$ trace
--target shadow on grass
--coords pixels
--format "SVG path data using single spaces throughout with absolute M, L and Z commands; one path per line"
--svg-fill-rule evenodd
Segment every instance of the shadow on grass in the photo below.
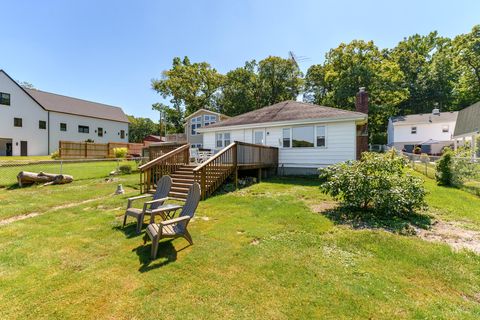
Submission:
M 387 216 L 371 211 L 351 211 L 350 209 L 342 207 L 337 207 L 335 208 L 326 210 L 322 212 L 323 215 L 331 220 L 334 224 L 341 225 L 348 225 L 355 229 L 384 229 L 396 233 L 406 235 L 412 235 L 416 233 L 413 227 L 428 229 L 432 222 L 430 217 L 424 214 L 414 213 L 402 217 L 396 216 Z
M 122 225 L 116 226 L 115 225 L 112 229 L 119 231 L 124 233 L 127 239 L 138 237 L 142 235 L 142 232 L 138 233 L 136 231 L 136 222 L 134 223 L 127 223 L 125 227 L 120 226 Z
M 159 243 L 158 251 L 157 256 L 153 261 L 151 258 L 151 242 L 147 245 L 140 246 L 133 250 L 138 255 L 141 266 L 138 271 L 142 273 L 152 270 L 163 267 L 177 260 L 177 253 L 185 249 L 185 247 L 177 251 L 173 244 L 173 240 L 169 240 L 167 241 L 163 241 Z

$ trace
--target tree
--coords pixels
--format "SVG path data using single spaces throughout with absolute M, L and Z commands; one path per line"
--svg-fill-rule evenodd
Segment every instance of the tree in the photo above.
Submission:
M 129 127 L 129 142 L 133 142 L 138 143 L 142 142 L 145 137 L 152 134 L 158 134 L 158 128 L 156 124 L 152 120 L 148 118 L 140 118 L 142 117 L 137 118 L 133 116 L 127 116 L 130 122 Z
M 473 27 L 471 32 L 466 34 L 460 35 L 454 38 L 453 43 L 453 55 L 455 64 L 458 68 L 460 73 L 460 78 L 456 83 L 455 90 L 458 94 L 456 101 L 459 107 L 464 107 L 474 103 L 480 99 L 480 24 Z
M 29 82 L 25 81 L 17 81 L 21 87 L 29 89 L 35 89 L 35 86 Z
M 187 115 L 192 113 L 202 108 L 215 109 L 218 92 L 224 77 L 220 74 L 206 62 L 195 63 L 191 63 L 187 56 L 182 60 L 177 57 L 173 59 L 172 68 L 162 73 L 162 79 L 156 79 L 152 80 L 152 88 L 162 95 L 163 98 L 169 98 L 174 107 L 178 110 L 184 108 Z
M 306 79 L 307 101 L 348 110 L 355 110 L 355 96 L 360 87 L 365 87 L 370 96 L 369 125 L 370 137 L 380 134 L 384 135 L 388 118 L 396 114 L 396 107 L 408 97 L 408 91 L 401 87 L 405 77 L 396 62 L 391 60 L 386 53 L 379 50 L 372 41 L 354 40 L 347 44 L 342 43 L 339 47 L 330 50 L 326 55 L 326 59 L 323 65 L 315 65 L 308 68 Z
M 169 133 L 182 133 L 184 130 L 183 126 L 184 118 L 183 113 L 180 108 L 170 107 L 164 104 L 160 103 L 156 103 L 152 105 L 152 109 L 160 112 L 163 120 L 159 127 L 160 135 L 166 132 Z M 166 127 L 167 130 L 165 130 L 165 125 Z
M 424 36 L 416 34 L 407 38 L 400 42 L 396 47 L 389 51 L 390 56 L 399 66 L 404 75 L 404 79 L 403 88 L 407 90 L 409 94 L 408 98 L 399 105 L 399 112 L 402 114 L 417 113 L 425 113 L 430 112 L 437 105 L 445 110 L 451 107 L 452 102 L 453 82 L 456 76 L 451 62 L 450 51 L 451 44 L 450 39 L 439 37 L 436 31 Z
M 265 59 L 261 60 L 258 65 L 259 97 L 259 102 L 261 106 L 265 106 L 288 100 L 295 100 L 296 98 L 301 92 L 303 88 L 303 75 L 294 61 L 290 59 L 284 59 L 280 57 L 270 56 Z
M 219 110 L 220 112 L 230 116 L 234 116 L 254 110 L 261 107 L 259 96 L 259 78 L 256 72 L 257 64 L 255 60 L 246 62 L 244 67 L 237 68 L 227 73 L 224 80 L 221 90 L 222 92 L 219 101 Z

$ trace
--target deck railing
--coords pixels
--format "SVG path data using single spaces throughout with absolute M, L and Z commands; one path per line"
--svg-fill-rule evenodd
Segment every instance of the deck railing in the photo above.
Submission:
M 229 145 L 217 153 L 208 160 L 198 166 L 194 170 L 194 181 L 200 183 L 202 199 L 207 197 L 221 185 L 230 174 L 236 170 L 237 160 L 237 154 L 236 156 L 237 146 L 235 142 Z
M 235 174 L 235 180 L 237 180 L 238 167 L 247 169 L 251 168 L 278 167 L 278 148 L 235 141 L 220 151 L 208 160 L 198 166 L 194 170 L 194 180 L 199 183 L 201 187 L 202 197 L 204 199 L 210 195 L 233 173 Z
M 147 192 L 154 188 L 157 181 L 163 176 L 172 174 L 182 166 L 188 164 L 190 156 L 189 151 L 190 146 L 186 144 L 175 149 L 139 167 L 140 173 L 140 189 L 141 193 Z
M 237 147 L 237 164 L 240 166 L 278 166 L 278 148 L 274 147 L 261 145 L 242 142 L 236 141 Z

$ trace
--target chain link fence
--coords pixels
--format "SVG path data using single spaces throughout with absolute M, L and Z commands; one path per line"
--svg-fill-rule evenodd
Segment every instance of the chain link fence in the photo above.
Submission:
M 47 173 L 72 175 L 75 180 L 80 180 L 109 177 L 110 173 L 122 169 L 129 172 L 128 166 L 132 172 L 137 171 L 140 165 L 147 162 L 148 158 L 132 158 L 130 159 L 99 159 L 77 160 L 26 160 L 0 161 L 0 187 L 7 187 L 17 183 L 17 175 L 22 171 L 34 172 L 36 173 L 43 172 Z
M 480 195 L 480 162 L 478 158 L 453 157 L 452 170 L 456 186 L 462 188 L 475 194 Z M 435 179 L 437 161 L 442 157 L 438 156 L 433 156 L 425 154 L 415 154 L 402 152 L 403 154 L 409 161 L 411 168 L 418 172 L 419 172 L 430 178 Z

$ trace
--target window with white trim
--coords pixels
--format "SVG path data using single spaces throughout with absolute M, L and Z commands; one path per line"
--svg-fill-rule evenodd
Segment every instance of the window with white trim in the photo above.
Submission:
M 217 116 L 215 115 L 204 115 L 204 126 L 208 126 L 209 125 L 217 122 Z
M 196 117 L 191 119 L 191 135 L 195 135 L 199 134 L 196 130 L 202 126 L 202 117 L 200 116 Z
M 326 147 L 326 126 L 302 126 L 300 127 L 284 128 L 282 131 L 282 142 L 281 144 L 283 148 L 307 148 L 318 147 L 322 148 Z
M 417 127 L 416 126 L 412 126 L 411 129 L 411 134 L 416 134 L 417 132 Z
M 10 104 L 10 99 L 11 101 L 10 95 L 11 94 L 7 93 L 0 92 L 0 103 L 1 105 L 5 105 L 9 106 Z
M 231 136 L 229 132 L 224 132 L 226 133 L 216 133 L 216 147 L 219 148 L 223 148 L 227 146 L 231 143 Z

